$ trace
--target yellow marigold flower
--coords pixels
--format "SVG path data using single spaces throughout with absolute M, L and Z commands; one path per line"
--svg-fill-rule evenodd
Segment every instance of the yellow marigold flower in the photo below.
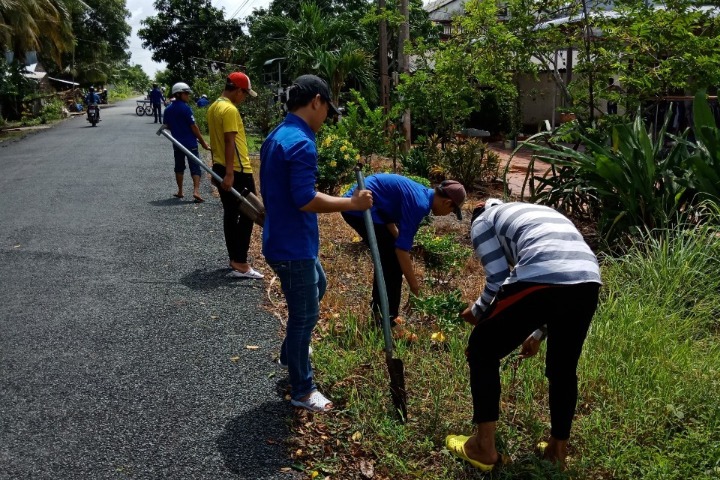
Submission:
M 341 153 L 342 152 L 345 152 L 347 150 L 347 146 L 346 145 L 342 145 L 340 148 Z
M 336 161 L 332 160 L 334 161 L 332 161 L 328 164 L 332 167 L 336 167 L 337 165 Z
M 349 160 L 350 158 L 349 154 L 345 154 L 343 158 L 346 160 Z
M 355 160 L 358 160 L 359 162 L 360 158 L 361 158 L 359 152 L 357 155 L 356 153 Z

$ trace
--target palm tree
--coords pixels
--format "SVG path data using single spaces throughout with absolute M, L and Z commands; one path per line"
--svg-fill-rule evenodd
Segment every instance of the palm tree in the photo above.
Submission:
M 314 73 L 326 79 L 330 85 L 333 100 L 337 101 L 340 90 L 348 80 L 353 79 L 361 86 L 369 89 L 372 85 L 372 64 L 370 54 L 362 48 L 358 39 L 362 39 L 365 35 L 359 24 L 347 17 L 334 16 L 322 11 L 315 3 L 303 3 L 300 8 L 299 18 L 295 19 L 285 16 L 267 16 L 260 19 L 251 28 L 251 37 L 257 40 L 254 54 L 257 58 L 268 59 L 282 57 L 286 57 L 288 74 L 293 77 L 307 73 Z
M 33 50 L 44 51 L 59 64 L 61 54 L 72 50 L 74 40 L 72 29 L 69 7 L 69 3 L 85 5 L 81 0 L 0 0 L 0 49 L 8 50 L 20 55 Z

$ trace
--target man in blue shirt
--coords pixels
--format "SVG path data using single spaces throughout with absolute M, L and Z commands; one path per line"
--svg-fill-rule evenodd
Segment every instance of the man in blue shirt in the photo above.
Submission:
M 210 103 L 206 95 L 203 94 L 200 99 L 197 100 L 196 105 L 201 108 L 208 106 Z
M 349 198 L 334 197 L 316 191 L 315 187 L 318 171 L 315 135 L 329 114 L 337 114 L 337 110 L 331 102 L 329 89 L 325 81 L 313 75 L 302 75 L 288 88 L 286 106 L 289 112 L 284 121 L 270 134 L 261 147 L 260 185 L 266 212 L 263 234 L 263 252 L 267 262 L 279 278 L 288 307 L 288 318 L 285 338 L 281 347 L 279 363 L 287 367 L 291 386 L 291 405 L 317 412 L 324 412 L 333 409 L 333 403 L 319 392 L 314 382 L 309 356 L 310 339 L 319 316 L 319 304 L 327 285 L 325 274 L 319 261 L 319 231 L 317 214 L 350 210 L 363 211 L 372 206 L 372 194 L 366 190 L 358 191 Z
M 154 123 L 162 122 L 162 117 L 161 108 L 163 103 L 165 102 L 165 98 L 162 92 L 158 87 L 158 84 L 154 83 L 152 89 L 149 94 L 149 99 L 151 103 L 153 111 L 154 119 Z
M 196 156 L 199 158 L 198 141 L 206 151 L 211 149 L 205 141 L 195 123 L 193 112 L 188 103 L 190 96 L 191 90 L 186 83 L 180 82 L 172 86 L 172 93 L 175 98 L 171 105 L 166 108 L 164 124 L 169 128 L 173 137 Z M 186 154 L 173 145 L 175 164 L 175 174 L 178 190 L 174 197 L 183 198 L 183 183 Z M 193 196 L 196 204 L 204 201 L 200 194 L 199 189 L 201 174 L 201 169 L 199 165 L 188 157 L 187 159 L 193 182 Z
M 445 180 L 433 190 L 403 176 L 395 174 L 377 174 L 369 176 L 366 180 L 366 188 L 372 192 L 374 202 L 371 211 L 387 292 L 391 324 L 395 327 L 395 320 L 398 316 L 402 289 L 402 278 L 405 277 L 413 295 L 419 295 L 420 287 L 413 268 L 410 251 L 421 222 L 431 211 L 436 217 L 453 213 L 461 220 L 460 208 L 466 199 L 465 189 L 459 182 L 452 180 Z M 361 212 L 349 211 L 341 213 L 344 219 L 363 239 L 368 244 L 366 227 Z M 374 281 L 371 306 L 379 319 L 380 305 L 377 281 Z M 396 330 L 396 337 L 413 340 L 414 336 L 403 330 Z M 356 186 L 345 195 L 353 195 Z
M 99 95 L 95 92 L 94 87 L 90 86 L 88 92 L 85 98 L 86 110 L 90 105 L 94 105 L 98 106 L 97 111 L 97 115 L 98 121 L 100 118 L 100 111 L 99 107 L 100 99 Z

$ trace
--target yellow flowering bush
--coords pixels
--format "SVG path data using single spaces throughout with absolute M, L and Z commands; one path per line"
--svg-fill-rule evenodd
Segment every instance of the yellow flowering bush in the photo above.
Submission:
M 325 125 L 318 134 L 316 139 L 318 154 L 318 170 L 317 187 L 319 191 L 330 194 L 337 194 L 341 186 L 348 183 L 353 183 L 355 178 L 353 169 L 360 159 L 359 151 L 345 135 L 338 132 L 337 128 Z

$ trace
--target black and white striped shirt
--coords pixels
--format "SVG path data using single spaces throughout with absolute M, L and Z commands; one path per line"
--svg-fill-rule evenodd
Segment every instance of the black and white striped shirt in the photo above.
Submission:
M 480 318 L 496 296 L 502 285 L 520 282 L 555 284 L 602 283 L 596 257 L 579 232 L 569 219 L 549 207 L 527 203 L 513 202 L 488 207 L 471 225 L 471 236 L 475 253 L 482 263 L 485 271 L 486 283 L 484 290 L 473 306 L 472 311 L 476 318 Z

